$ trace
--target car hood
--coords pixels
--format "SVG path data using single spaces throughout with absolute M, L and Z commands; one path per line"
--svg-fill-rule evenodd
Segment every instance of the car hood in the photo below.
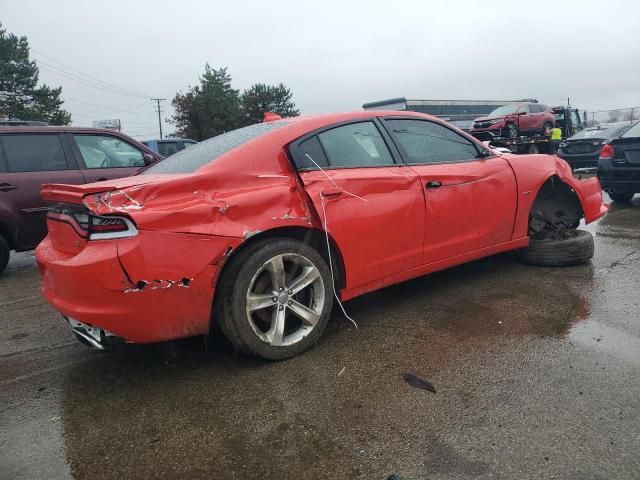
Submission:
M 505 117 L 504 115 L 499 115 L 497 116 L 489 116 L 479 117 L 475 119 L 474 118 L 474 122 L 479 122 L 497 119 L 501 119 Z

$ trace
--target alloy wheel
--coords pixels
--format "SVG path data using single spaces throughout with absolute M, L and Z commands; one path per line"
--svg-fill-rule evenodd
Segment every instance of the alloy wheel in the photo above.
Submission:
M 325 301 L 326 290 L 320 271 L 307 257 L 294 253 L 286 253 L 275 256 L 263 264 L 254 275 L 246 295 L 246 315 L 251 328 L 261 341 L 273 346 L 288 346 L 300 342 L 314 329 L 320 318 Z

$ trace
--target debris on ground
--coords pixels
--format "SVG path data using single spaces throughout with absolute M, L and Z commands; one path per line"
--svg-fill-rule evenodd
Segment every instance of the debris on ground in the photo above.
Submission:
M 410 373 L 405 373 L 403 377 L 404 381 L 410 385 L 414 387 L 424 389 L 436 394 L 436 390 L 434 386 L 431 382 L 427 380 Z

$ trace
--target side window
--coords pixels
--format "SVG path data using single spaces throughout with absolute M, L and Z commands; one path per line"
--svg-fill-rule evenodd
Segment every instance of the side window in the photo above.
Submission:
M 55 171 L 64 170 L 69 169 L 59 135 L 53 135 L 49 134 L 37 135 L 4 135 L 0 137 L 7 166 L 7 172 Z
M 418 120 L 400 119 L 387 119 L 385 123 L 391 134 L 404 152 L 409 164 L 424 164 L 445 163 L 476 159 L 479 158 L 479 152 L 474 143 L 450 129 L 434 122 Z
M 297 169 L 317 169 L 317 166 L 324 168 L 329 166 L 327 159 L 317 136 L 313 136 L 300 143 L 298 147 L 298 158 L 295 159 Z
M 191 146 L 196 144 L 196 142 L 192 141 L 183 141 L 184 148 L 187 148 Z
M 178 142 L 173 141 L 163 142 L 158 142 L 158 153 L 164 157 L 167 157 L 175 153 L 180 150 L 181 150 L 178 146 Z
M 541 113 L 545 110 L 544 109 L 541 105 L 535 104 L 531 105 L 530 106 L 531 113 Z
M 73 135 L 86 167 L 90 169 L 101 168 L 134 167 L 141 167 L 145 165 L 144 162 L 143 153 L 119 138 L 101 135 Z
M 518 110 L 518 112 L 522 112 L 531 113 L 531 109 L 530 105 L 526 104 L 525 105 L 521 105 Z
M 578 112 L 574 110 L 572 110 L 571 113 L 572 121 L 575 127 L 577 127 L 581 125 L 581 120 Z
M 394 161 L 379 131 L 373 122 L 367 121 L 337 127 L 318 134 L 318 138 L 325 152 L 330 167 L 360 167 L 393 165 Z

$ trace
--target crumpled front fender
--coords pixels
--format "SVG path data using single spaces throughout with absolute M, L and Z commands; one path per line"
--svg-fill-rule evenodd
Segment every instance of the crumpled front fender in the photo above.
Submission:
M 556 156 L 556 170 L 558 177 L 575 191 L 581 203 L 585 219 L 585 223 L 590 223 L 602 217 L 608 211 L 608 206 L 603 203 L 601 186 L 599 180 L 595 177 L 584 179 L 578 179 L 573 176 L 571 169 L 568 163 Z

